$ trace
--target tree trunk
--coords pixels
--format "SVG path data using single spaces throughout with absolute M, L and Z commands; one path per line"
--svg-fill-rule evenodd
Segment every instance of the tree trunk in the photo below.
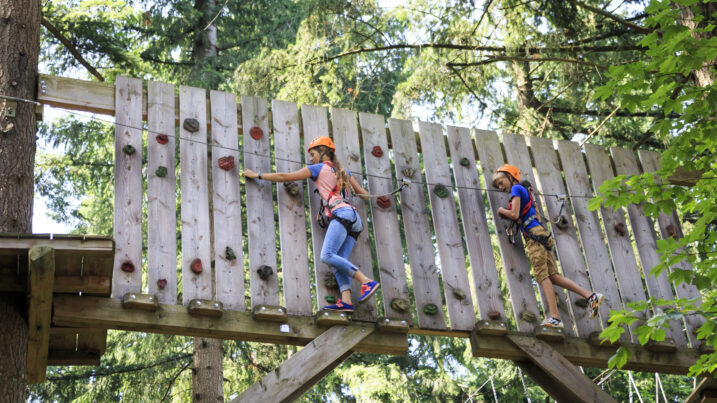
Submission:
M 193 384 L 193 400 L 196 402 L 223 402 L 223 365 L 222 361 L 223 355 L 222 340 L 206 338 L 194 338 Z
M 0 99 L 0 232 L 32 232 L 31 223 L 34 190 L 33 173 L 35 150 L 36 122 L 33 103 L 20 102 L 14 105 Z M 0 0 L 0 94 L 26 99 L 34 99 L 40 46 L 40 0 Z M 2 323 L 0 334 L 0 402 L 21 402 L 25 400 L 26 374 L 27 324 L 25 316 L 25 295 L 0 294 L 0 316 Z M 15 117 L 7 116 L 7 107 L 15 108 Z
M 708 3 L 700 2 L 698 4 L 691 6 L 679 5 L 680 15 L 680 23 L 688 28 L 692 31 L 692 35 L 697 38 L 706 39 L 712 38 L 715 34 L 716 30 L 705 32 L 695 32 L 695 29 L 704 28 L 706 22 L 712 23 L 712 19 L 717 11 L 717 6 Z M 710 72 L 710 66 L 704 66 L 700 69 L 694 70 L 691 76 L 694 83 L 699 87 L 703 88 L 712 85 L 714 78 Z M 691 7 L 700 8 L 700 14 L 705 17 L 703 21 L 698 23 L 694 21 L 695 15 Z

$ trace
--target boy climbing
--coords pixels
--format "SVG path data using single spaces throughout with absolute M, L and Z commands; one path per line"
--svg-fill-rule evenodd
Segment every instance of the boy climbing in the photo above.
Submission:
M 282 182 L 297 181 L 310 178 L 314 181 L 322 201 L 319 215 L 317 219 L 323 228 L 327 221 L 328 225 L 320 257 L 322 262 L 332 267 L 341 293 L 341 298 L 334 304 L 323 307 L 326 309 L 353 312 L 354 308 L 351 297 L 350 280 L 354 278 L 361 283 L 361 294 L 357 302 L 364 302 L 380 287 L 379 283 L 370 279 L 360 272 L 356 266 L 348 260 L 357 238 L 363 227 L 360 217 L 347 198 L 347 192 L 350 186 L 354 193 L 362 197 L 369 194 L 342 165 L 336 156 L 334 143 L 329 137 L 321 136 L 312 140 L 308 145 L 309 165 L 297 171 L 286 173 L 278 172 L 261 174 L 248 169 L 241 174 L 246 178 Z
M 548 305 L 548 316 L 542 325 L 560 328 L 564 327 L 558 311 L 553 284 L 555 284 L 580 295 L 588 300 L 588 311 L 590 320 L 597 316 L 604 298 L 603 294 L 587 291 L 572 280 L 558 274 L 555 259 L 551 251 L 554 244 L 552 236 L 539 220 L 534 207 L 532 195 L 520 182 L 521 174 L 517 167 L 510 165 L 504 165 L 495 170 L 492 178 L 494 186 L 502 192 L 510 193 L 510 200 L 508 208 L 498 207 L 498 214 L 517 223 L 526 241 L 526 248 L 533 271 L 533 276 L 543 291 Z

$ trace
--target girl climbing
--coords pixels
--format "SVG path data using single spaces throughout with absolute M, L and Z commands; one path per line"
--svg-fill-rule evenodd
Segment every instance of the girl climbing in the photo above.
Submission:
M 241 174 L 246 178 L 282 182 L 297 181 L 310 178 L 314 181 L 322 201 L 319 215 L 317 219 L 322 227 L 328 222 L 328 226 L 323 244 L 320 258 L 322 262 L 332 267 L 341 293 L 341 298 L 336 303 L 323 308 L 353 313 L 354 308 L 351 297 L 350 282 L 352 277 L 361 283 L 361 294 L 357 302 L 364 302 L 380 287 L 379 283 L 370 279 L 360 272 L 357 267 L 348 260 L 356 240 L 363 228 L 361 219 L 347 197 L 349 186 L 359 197 L 369 194 L 350 173 L 345 170 L 336 156 L 334 142 L 328 137 L 322 136 L 314 139 L 308 144 L 309 165 L 297 171 L 286 173 L 278 172 L 261 174 L 248 169 Z
M 542 289 L 548 304 L 548 316 L 542 325 L 564 328 L 558 312 L 553 284 L 560 286 L 580 295 L 588 300 L 588 308 L 589 318 L 592 319 L 598 315 L 600 306 L 604 298 L 603 294 L 591 292 L 581 287 L 572 280 L 558 274 L 555 258 L 551 252 L 554 242 L 551 235 L 540 221 L 533 206 L 533 198 L 526 188 L 520 184 L 521 173 L 517 167 L 510 165 L 503 165 L 495 171 L 492 178 L 494 186 L 503 192 L 510 193 L 509 208 L 499 207 L 498 214 L 516 222 L 523 234 L 526 241 L 526 248 L 533 271 L 533 276 Z

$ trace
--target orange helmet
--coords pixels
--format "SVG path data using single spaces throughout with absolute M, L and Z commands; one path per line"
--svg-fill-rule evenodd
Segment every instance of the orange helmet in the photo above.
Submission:
M 335 152 L 335 146 L 333 142 L 329 137 L 325 136 L 322 136 L 314 138 L 307 147 L 307 152 L 313 148 L 320 146 L 324 146 L 328 148 L 333 152 Z
M 516 180 L 518 182 L 520 182 L 521 176 L 520 170 L 516 167 L 511 165 L 506 164 L 502 166 L 498 168 L 497 168 L 495 172 L 502 172 L 506 173 Z

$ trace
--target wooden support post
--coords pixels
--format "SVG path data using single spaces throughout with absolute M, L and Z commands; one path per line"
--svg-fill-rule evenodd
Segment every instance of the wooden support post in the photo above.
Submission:
M 575 366 L 548 344 L 535 338 L 517 335 L 508 335 L 509 340 L 528 355 L 530 362 L 519 366 L 554 398 L 560 402 L 616 402 L 608 394 L 596 385 Z
M 292 401 L 299 397 L 332 370 L 352 354 L 352 348 L 373 332 L 371 328 L 334 326 L 291 357 L 273 371 L 265 375 L 263 379 L 253 385 L 232 402 L 249 402 L 262 401 L 285 402 Z
M 28 295 L 28 332 L 27 355 L 27 382 L 31 384 L 44 382 L 48 357 L 50 333 L 50 325 L 52 306 L 52 292 L 54 283 L 55 259 L 54 249 L 47 246 L 37 246 L 30 249 L 29 256 Z

